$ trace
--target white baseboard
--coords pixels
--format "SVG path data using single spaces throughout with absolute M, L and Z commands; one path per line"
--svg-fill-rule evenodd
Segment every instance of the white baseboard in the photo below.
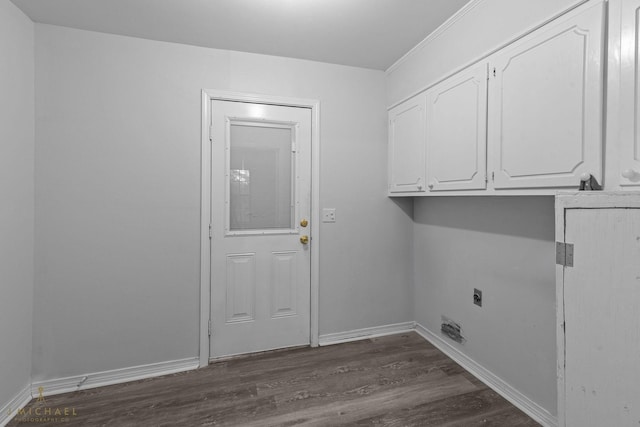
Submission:
M 89 374 L 37 382 L 33 382 L 30 389 L 31 395 L 35 396 L 39 396 L 41 389 L 43 396 L 47 396 L 105 386 L 160 376 L 197 369 L 199 366 L 199 358 L 188 358 L 179 360 L 163 362 Z
M 0 408 L 0 427 L 4 427 L 13 419 L 20 409 L 24 408 L 32 399 L 31 386 L 27 385 L 23 390 L 10 401 Z
M 558 421 L 556 417 L 524 395 L 500 378 L 467 356 L 459 350 L 448 343 L 439 336 L 433 333 L 420 324 L 415 324 L 415 331 L 424 338 L 477 378 L 536 421 L 547 427 L 558 427 Z
M 557 418 L 497 376 L 476 362 L 435 334 L 416 322 L 406 322 L 342 332 L 320 335 L 319 345 L 324 346 L 414 331 L 420 335 L 477 378 L 542 425 L 549 427 L 557 427 L 558 422 Z M 45 381 L 36 382 L 28 386 L 13 399 L 1 408 L 0 417 L 0 427 L 4 427 L 15 415 L 22 408 L 35 396 L 39 396 L 41 389 L 43 396 L 47 396 L 105 386 L 154 377 L 197 369 L 199 365 L 199 358 L 189 358 L 180 360 L 164 362 Z
M 336 333 L 325 334 L 319 336 L 319 345 L 322 346 L 337 344 L 372 338 L 388 335 L 413 331 L 415 328 L 415 322 L 403 322 L 405 323 L 400 323 L 367 328 Z

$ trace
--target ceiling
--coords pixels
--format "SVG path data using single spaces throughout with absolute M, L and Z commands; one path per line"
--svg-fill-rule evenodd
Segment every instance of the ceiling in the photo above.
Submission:
M 385 70 L 443 23 L 469 0 L 11 0 L 35 22 L 64 26 L 87 30 L 207 47 L 297 58 L 376 69 Z

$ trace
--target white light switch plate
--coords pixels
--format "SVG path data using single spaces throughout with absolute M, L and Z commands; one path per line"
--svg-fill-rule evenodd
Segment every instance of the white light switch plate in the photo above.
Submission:
M 322 213 L 322 222 L 327 223 L 332 223 L 336 221 L 336 209 L 334 208 L 323 208 Z

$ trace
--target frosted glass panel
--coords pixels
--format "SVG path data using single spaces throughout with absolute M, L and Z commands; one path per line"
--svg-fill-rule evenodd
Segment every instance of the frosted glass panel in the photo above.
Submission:
M 230 132 L 229 210 L 230 230 L 291 229 L 293 220 L 292 208 L 294 204 L 292 198 L 293 181 L 292 158 L 292 132 L 290 128 L 271 127 L 248 125 L 232 124 Z

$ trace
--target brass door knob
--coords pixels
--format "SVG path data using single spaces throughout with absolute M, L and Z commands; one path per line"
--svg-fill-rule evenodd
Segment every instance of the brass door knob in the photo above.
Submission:
M 308 226 L 308 221 L 306 219 L 302 219 L 300 222 L 300 226 L 303 227 L 303 228 Z
M 309 241 L 309 237 L 306 235 L 304 235 L 300 237 L 300 241 L 301 243 L 307 245 Z

